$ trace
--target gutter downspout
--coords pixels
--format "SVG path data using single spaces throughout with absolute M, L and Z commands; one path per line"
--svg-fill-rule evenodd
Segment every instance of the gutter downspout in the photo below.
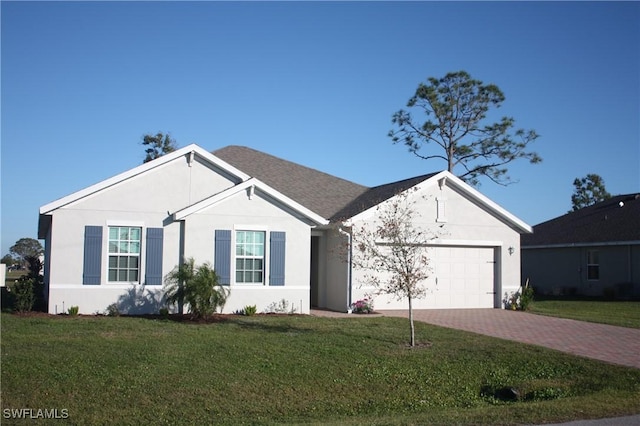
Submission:
M 347 272 L 347 280 L 348 284 L 347 289 L 347 313 L 351 309 L 352 299 L 352 237 L 351 233 L 346 231 L 341 226 L 337 228 L 339 232 L 347 237 L 348 241 L 347 263 L 348 267 Z
M 180 221 L 179 247 L 179 266 L 184 265 L 185 261 L 185 256 L 186 234 L 186 220 L 184 219 Z M 184 299 L 178 301 L 179 308 L 178 306 L 178 313 L 182 315 L 184 312 Z M 178 285 L 184 286 L 183 281 Z

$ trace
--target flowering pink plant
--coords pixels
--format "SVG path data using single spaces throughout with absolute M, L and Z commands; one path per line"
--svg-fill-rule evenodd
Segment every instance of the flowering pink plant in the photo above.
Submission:
M 373 313 L 373 300 L 370 298 L 366 298 L 359 300 L 354 303 L 351 304 L 351 308 L 353 313 L 361 313 L 359 314 L 368 313 Z

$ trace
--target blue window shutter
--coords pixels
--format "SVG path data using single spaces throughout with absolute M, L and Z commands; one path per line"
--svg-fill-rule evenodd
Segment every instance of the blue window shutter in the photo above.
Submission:
M 214 269 L 219 279 L 219 283 L 222 285 L 230 285 L 231 265 L 231 230 L 215 230 L 214 253 Z
M 162 269 L 163 247 L 163 228 L 148 228 L 146 236 L 146 252 L 145 281 L 146 285 L 162 285 Z
M 83 283 L 85 285 L 97 285 L 101 284 L 102 248 L 102 242 L 103 228 L 100 226 L 85 226 L 84 245 Z
M 285 281 L 285 252 L 286 232 L 274 232 L 276 231 L 270 233 L 270 276 L 269 285 L 274 286 L 283 286 Z

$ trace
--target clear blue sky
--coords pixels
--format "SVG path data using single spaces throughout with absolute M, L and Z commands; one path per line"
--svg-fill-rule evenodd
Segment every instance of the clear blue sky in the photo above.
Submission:
M 515 117 L 517 127 L 536 130 L 541 136 L 532 147 L 544 160 L 539 166 L 517 161 L 510 166 L 510 177 L 520 182 L 504 188 L 485 180 L 478 190 L 532 226 L 569 211 L 574 178 L 599 173 L 612 194 L 640 192 L 640 2 L 538 2 L 450 3 L 428 2 L 282 2 L 1 2 L 1 109 L 2 255 L 21 237 L 37 237 L 38 207 L 140 164 L 144 156 L 141 138 L 144 133 L 169 132 L 181 146 L 194 142 L 209 150 L 232 144 L 249 146 L 365 185 L 373 186 L 447 168 L 443 162 L 418 160 L 387 137 L 393 112 L 404 107 L 420 82 L 431 76 L 441 77 L 450 71 L 465 70 L 482 82 L 498 84 L 507 97 L 498 114 Z

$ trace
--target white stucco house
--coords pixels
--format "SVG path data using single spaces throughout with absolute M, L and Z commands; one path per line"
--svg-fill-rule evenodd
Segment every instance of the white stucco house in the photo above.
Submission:
M 245 147 L 229 146 L 211 153 L 194 144 L 183 148 L 40 207 L 38 235 L 45 243 L 45 283 L 49 313 L 63 313 L 71 306 L 78 306 L 81 313 L 103 312 L 114 302 L 122 313 L 155 313 L 163 304 L 163 278 L 185 258 L 193 257 L 197 263 L 212 262 L 222 284 L 229 286 L 230 296 L 223 311 L 232 312 L 254 304 L 260 311 L 284 299 L 300 313 L 309 313 L 312 306 L 345 312 L 352 302 L 372 293 L 339 247 L 349 240 L 351 227 L 375 219 L 377 205 L 410 188 L 419 198 L 422 226 L 443 225 L 447 234 L 433 241 L 431 249 L 433 268 L 427 297 L 414 303 L 415 308 L 501 308 L 504 294 L 516 291 L 520 285 L 520 234 L 531 232 L 531 227 L 446 171 L 370 188 Z M 387 297 L 375 297 L 376 310 L 404 308 L 406 304 Z

